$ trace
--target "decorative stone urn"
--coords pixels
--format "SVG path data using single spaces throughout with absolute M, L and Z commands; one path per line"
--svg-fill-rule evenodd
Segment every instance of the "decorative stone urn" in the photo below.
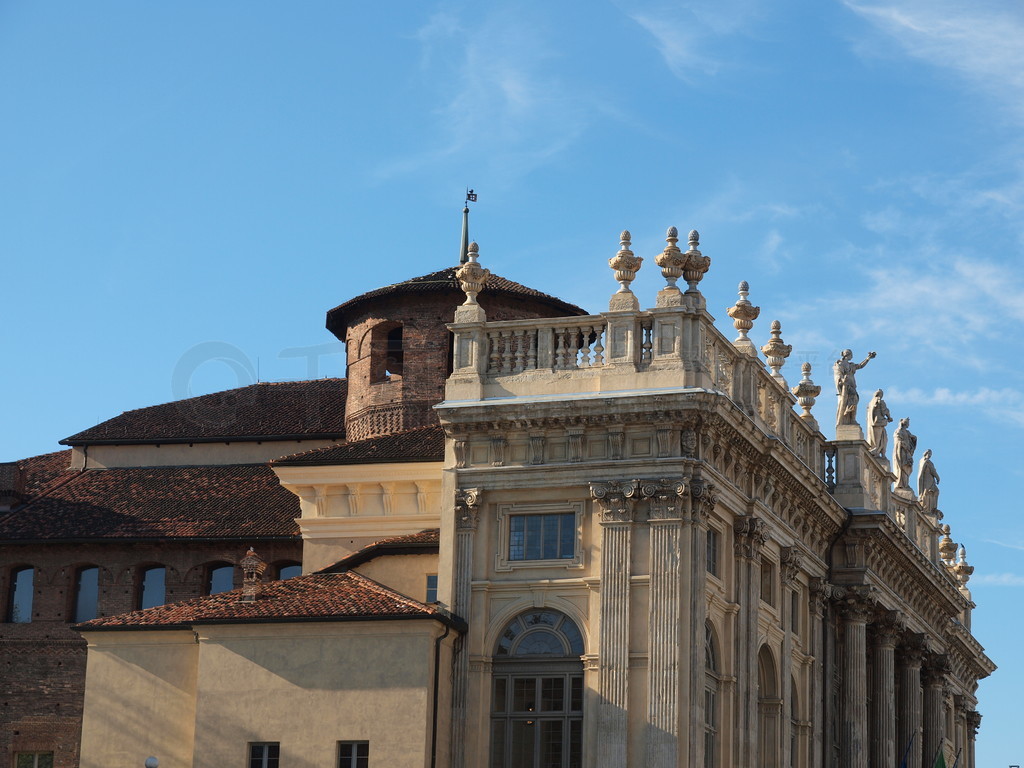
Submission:
M 611 298 L 609 305 L 610 311 L 636 311 L 639 307 L 639 303 L 629 286 L 634 279 L 642 264 L 644 258 L 636 256 L 630 249 L 631 241 L 631 233 L 625 229 L 620 235 L 620 248 L 616 255 L 608 261 L 609 267 L 615 272 L 615 279 L 620 283 L 620 288 Z
M 760 307 L 755 306 L 748 300 L 749 288 L 747 281 L 741 281 L 738 287 L 739 298 L 734 306 L 727 308 L 727 313 L 734 321 L 734 326 L 739 333 L 733 344 L 740 350 L 749 355 L 756 356 L 757 352 L 752 342 L 746 334 L 753 328 L 753 322 L 759 315 Z
M 678 229 L 673 226 L 668 228 L 666 235 L 667 244 L 664 250 L 656 256 L 655 260 L 667 282 L 667 290 L 679 290 L 676 284 L 678 278 L 683 274 L 683 270 L 688 260 L 676 244 L 678 240 Z
M 762 353 L 766 356 L 768 365 L 771 370 L 771 375 L 784 389 L 788 386 L 780 371 L 792 351 L 792 346 L 784 343 L 781 337 L 781 322 L 775 319 L 771 324 L 771 338 L 761 349 Z
M 816 398 L 821 392 L 821 386 L 814 384 L 810 376 L 813 366 L 808 362 L 804 362 L 801 367 L 802 380 L 790 390 L 798 399 L 799 404 L 804 412 L 798 417 L 818 428 L 816 419 L 812 415 L 811 410 L 815 403 Z
M 478 263 L 479 247 L 475 241 L 468 245 L 468 261 L 457 270 L 456 275 L 462 289 L 468 295 L 464 305 L 477 305 L 477 294 L 483 290 L 485 283 L 490 274 L 489 270 L 481 267 Z
M 685 254 L 686 260 L 683 270 L 683 276 L 688 284 L 687 293 L 699 292 L 697 286 L 709 268 L 711 263 L 710 257 L 704 256 L 698 248 L 699 244 L 699 234 L 697 230 L 690 230 L 688 238 L 689 247 Z

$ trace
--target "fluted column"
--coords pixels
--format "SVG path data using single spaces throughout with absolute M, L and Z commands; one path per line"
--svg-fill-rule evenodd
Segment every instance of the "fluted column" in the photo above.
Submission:
M 975 751 L 977 733 L 981 723 L 982 715 L 976 711 L 971 710 L 966 713 L 967 723 L 967 744 L 965 748 L 965 768 L 976 768 Z
M 901 761 L 903 753 L 907 755 L 906 768 L 921 768 L 922 760 L 921 726 L 922 720 L 921 664 L 924 656 L 923 639 L 919 634 L 910 637 L 900 649 L 898 660 L 898 677 L 899 681 L 898 700 L 899 711 L 897 748 Z
M 859 592 L 851 592 L 842 605 L 843 633 L 842 672 L 841 761 L 842 768 L 868 768 L 867 733 L 866 625 L 872 609 Z
M 799 587 L 797 579 L 803 567 L 804 553 L 798 546 L 784 547 L 781 554 L 781 582 L 784 590 L 780 598 L 780 606 L 783 631 L 783 639 L 781 659 L 781 695 L 783 706 L 781 722 L 782 738 L 782 755 L 781 766 L 791 766 L 797 762 L 791 752 L 795 744 L 799 748 L 800 736 L 793 733 L 793 717 L 792 684 L 793 676 L 792 661 L 793 591 Z
M 455 490 L 455 522 L 456 530 L 455 553 L 455 565 L 452 612 L 468 622 L 470 618 L 471 585 L 474 541 L 478 523 L 481 488 Z M 452 739 L 451 750 L 452 768 L 462 768 L 466 765 L 465 752 L 465 725 L 467 714 L 467 706 L 469 667 L 469 656 L 466 636 L 462 635 L 456 640 L 452 687 Z
M 647 701 L 646 746 L 646 765 L 655 768 L 674 768 L 677 763 L 679 728 L 680 685 L 679 642 L 680 610 L 682 505 L 688 491 L 684 481 L 661 481 L 661 483 L 641 483 L 641 495 L 650 501 L 650 593 L 648 625 L 649 680 Z
M 605 483 L 591 483 L 591 492 L 599 507 L 602 532 L 599 650 L 599 713 L 597 755 L 597 768 L 621 768 L 627 764 L 629 647 L 630 585 L 630 549 L 634 502 L 638 490 L 636 481 Z
M 886 768 L 897 765 L 901 756 L 896 755 L 895 647 L 901 628 L 901 616 L 895 611 L 886 611 L 881 614 L 873 625 L 873 657 L 872 732 L 871 746 L 872 764 L 873 768 Z
M 944 690 L 949 663 L 945 656 L 939 655 L 930 658 L 922 671 L 924 690 L 924 725 L 923 748 L 923 768 L 931 768 L 939 751 L 943 746 L 945 735 Z
M 810 765 L 816 767 L 824 765 L 826 724 L 825 709 L 818 704 L 824 700 L 827 706 L 829 699 L 825 700 L 823 692 L 833 677 L 830 669 L 826 669 L 825 662 L 826 654 L 823 636 L 823 627 L 825 610 L 835 588 L 823 579 L 816 577 L 811 579 L 810 588 L 812 618 L 810 632 L 811 654 L 814 660 L 811 678 L 810 703 L 810 717 L 812 724 L 812 736 Z
M 690 481 L 689 550 L 690 569 L 689 618 L 689 633 L 687 645 L 692 649 L 689 655 L 689 745 L 685 764 L 699 766 L 704 764 L 705 678 L 705 657 L 704 653 L 707 616 L 707 541 L 708 519 L 717 501 L 714 485 L 702 480 L 699 474 Z
M 760 591 L 760 560 L 762 547 L 768 538 L 767 524 L 759 518 L 748 516 L 737 519 L 734 524 L 736 565 L 736 593 L 739 604 L 736 620 L 735 645 L 735 659 L 736 679 L 734 732 L 735 736 L 734 759 L 737 766 L 754 766 L 758 760 L 758 695 L 757 684 L 758 622 Z

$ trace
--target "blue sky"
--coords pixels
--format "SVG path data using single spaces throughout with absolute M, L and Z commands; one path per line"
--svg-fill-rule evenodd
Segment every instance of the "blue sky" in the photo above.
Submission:
M 830 364 L 843 347 L 879 355 L 859 377 L 862 392 L 884 387 L 893 416 L 906 416 L 943 477 L 940 505 L 974 566 L 975 633 L 1001 668 L 980 690 L 983 724 L 977 764 L 990 767 L 1024 762 L 1016 703 L 1024 669 L 1021 657 L 1024 529 L 1017 499 L 1024 431 L 1024 372 L 1018 352 L 1024 288 L 1024 8 L 1017 3 L 941 0 L 485 3 L 183 2 L 32 3 L 0 4 L 0 253 L 4 289 L 1 460 L 55 450 L 57 440 L 130 408 L 247 383 L 252 368 L 266 381 L 307 377 L 307 348 L 317 348 L 315 375 L 342 375 L 341 348 L 323 328 L 325 310 L 364 290 L 449 266 L 458 258 L 460 200 L 467 184 L 480 193 L 471 224 L 485 267 L 600 312 L 615 286 L 607 264 L 623 227 L 633 231 L 635 252 L 649 258 L 633 287 L 647 306 L 661 282 L 653 263 L 668 225 L 700 229 L 703 252 L 714 260 L 702 288 L 723 330 L 741 278 L 763 312 L 751 335 L 760 345 L 776 317 L 795 352 L 784 372 L 794 382 L 805 358 L 826 390 L 816 411 L 823 424 L 831 424 Z M 227 354 L 249 361 L 236 369 L 212 359 Z

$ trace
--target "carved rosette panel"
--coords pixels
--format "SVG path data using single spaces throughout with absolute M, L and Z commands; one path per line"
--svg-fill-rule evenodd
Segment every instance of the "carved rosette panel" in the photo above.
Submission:
M 639 495 L 639 481 L 635 480 L 626 481 L 590 482 L 591 497 L 599 504 L 602 523 L 627 523 L 633 521 L 635 504 Z
M 796 581 L 798 575 L 803 568 L 805 557 L 803 550 L 796 546 L 783 547 L 781 551 L 781 577 L 783 585 L 788 587 L 793 585 Z
M 747 516 L 738 519 L 734 529 L 735 539 L 735 551 L 738 556 L 750 559 L 759 557 L 761 550 L 770 536 L 768 527 L 764 520 L 751 516 Z M 690 493 L 695 493 L 693 488 Z
M 683 480 L 660 479 L 640 481 L 640 495 L 649 501 L 650 509 L 650 520 L 677 520 L 682 518 L 683 499 L 689 493 L 686 484 Z
M 467 530 L 476 531 L 479 519 L 479 506 L 482 489 L 478 488 L 456 489 L 455 494 L 455 506 L 456 528 L 460 530 Z

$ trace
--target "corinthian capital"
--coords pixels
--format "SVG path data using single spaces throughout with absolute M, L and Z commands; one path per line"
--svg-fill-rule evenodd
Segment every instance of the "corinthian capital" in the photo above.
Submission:
M 455 506 L 456 528 L 460 530 L 476 530 L 478 523 L 480 496 L 483 490 L 479 488 L 470 488 L 466 489 L 455 489 Z
M 738 519 L 734 527 L 735 541 L 735 551 L 738 556 L 752 559 L 759 556 L 762 548 L 769 538 L 769 529 L 764 520 L 753 516 L 746 516 Z
M 591 495 L 600 508 L 601 518 L 602 523 L 633 522 L 635 504 L 639 494 L 639 480 L 621 481 L 591 482 L 590 487 Z
M 802 549 L 796 546 L 782 548 L 781 555 L 781 573 L 782 583 L 787 586 L 792 585 L 795 581 L 804 564 L 805 554 Z

